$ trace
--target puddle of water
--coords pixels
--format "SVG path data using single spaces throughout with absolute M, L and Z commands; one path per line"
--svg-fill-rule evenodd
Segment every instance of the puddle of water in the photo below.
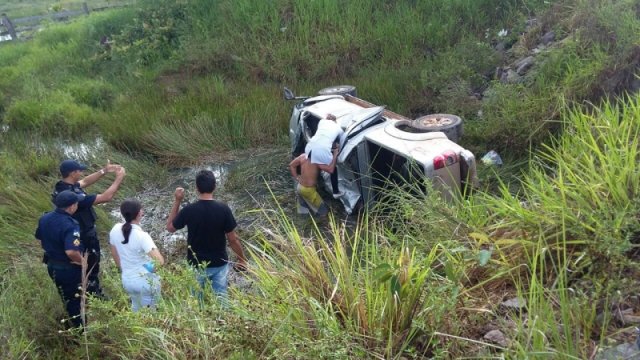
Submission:
M 103 138 L 96 138 L 93 142 L 87 143 L 71 143 L 60 141 L 55 144 L 55 146 L 60 148 L 66 158 L 86 160 L 89 159 L 96 154 L 100 154 L 104 152 L 105 144 Z

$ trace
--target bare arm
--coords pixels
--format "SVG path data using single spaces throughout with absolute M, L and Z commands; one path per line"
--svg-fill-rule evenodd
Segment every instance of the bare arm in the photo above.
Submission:
M 332 150 L 333 156 L 331 163 L 328 165 L 322 164 L 318 164 L 318 168 L 331 174 L 334 172 L 336 166 L 337 160 L 337 156 L 339 152 L 339 148 L 336 148 Z
M 173 226 L 173 221 L 177 215 L 179 208 L 181 202 L 184 197 L 184 189 L 180 187 L 175 189 L 174 197 L 175 199 L 167 219 L 166 230 L 172 233 L 178 230 Z
M 82 263 L 82 256 L 80 252 L 76 250 L 65 250 L 66 255 L 67 255 L 73 264 L 81 265 Z
M 306 156 L 305 154 L 301 154 L 290 162 L 289 167 L 291 174 L 294 179 L 297 179 L 298 175 L 297 171 L 297 167 L 301 165 L 303 160 Z
M 230 247 L 237 256 L 238 258 L 238 266 L 243 270 L 247 268 L 247 263 L 245 255 L 243 249 L 235 231 L 234 230 L 226 234 Z
M 116 172 L 116 177 L 114 181 L 109 188 L 102 193 L 97 195 L 96 199 L 93 204 L 99 204 L 108 202 L 112 200 L 120 186 L 123 180 L 126 173 L 124 167 L 120 167 Z M 91 176 L 94 174 L 90 175 Z
M 122 167 L 119 165 L 111 164 L 109 159 L 107 164 L 104 168 L 89 175 L 85 177 L 79 181 L 81 188 L 85 188 L 91 185 L 97 181 L 101 178 L 107 173 L 115 172 Z
M 97 171 L 93 173 L 84 177 L 84 178 L 79 181 L 81 188 L 85 188 L 93 184 L 99 180 L 104 174 L 103 175 L 101 171 Z
M 163 265 L 164 265 L 164 259 L 162 255 L 157 248 L 153 248 L 148 254 L 154 261 L 155 259 L 155 264 L 160 266 Z
M 111 245 L 110 248 L 111 248 L 112 256 L 117 266 L 121 269 L 121 266 L 119 254 L 118 255 L 117 248 L 113 245 Z

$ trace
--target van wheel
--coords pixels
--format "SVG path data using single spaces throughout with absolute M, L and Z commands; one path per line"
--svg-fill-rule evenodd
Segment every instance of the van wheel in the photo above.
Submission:
M 355 86 L 349 85 L 339 85 L 337 86 L 329 87 L 322 89 L 318 91 L 318 95 L 344 95 L 357 96 L 357 91 Z
M 435 131 L 443 132 L 452 141 L 456 142 L 461 138 L 463 129 L 462 124 L 462 120 L 459 116 L 448 114 L 432 114 L 420 117 L 410 122 L 410 127 L 423 132 L 437 132 Z

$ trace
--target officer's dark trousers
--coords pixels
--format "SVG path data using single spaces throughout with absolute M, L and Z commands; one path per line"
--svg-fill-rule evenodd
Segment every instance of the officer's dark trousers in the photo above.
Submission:
M 82 271 L 80 266 L 69 264 L 50 264 L 48 266 L 48 273 L 56 285 L 66 307 L 66 309 L 70 317 L 70 322 L 76 327 L 82 326 L 82 320 L 80 314 L 81 297 L 75 295 L 80 292 L 79 288 L 81 284 L 81 277 Z
M 87 292 L 91 294 L 100 296 L 102 293 L 102 291 L 99 280 L 100 263 L 101 253 L 99 247 L 97 250 L 93 249 L 94 251 L 89 252 L 87 264 L 88 266 L 88 281 Z
M 87 263 L 88 281 L 87 292 L 94 295 L 100 296 L 102 295 L 102 291 L 99 280 L 100 263 L 101 255 L 99 242 L 94 229 L 93 233 L 80 237 L 84 244 L 88 254 Z

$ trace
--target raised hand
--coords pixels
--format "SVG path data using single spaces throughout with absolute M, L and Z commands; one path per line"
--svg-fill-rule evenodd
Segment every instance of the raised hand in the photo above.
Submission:
M 104 170 L 108 173 L 115 172 L 119 171 L 117 170 L 123 167 L 120 165 L 115 164 L 111 164 L 110 159 L 109 161 L 108 159 L 107 164 L 104 168 Z
M 117 166 L 117 169 L 115 170 L 116 174 L 116 177 L 123 178 L 126 174 L 125 168 L 119 165 L 114 165 L 112 166 Z
M 177 187 L 174 194 L 176 202 L 177 200 L 178 202 L 183 200 L 185 193 L 185 192 L 184 188 L 180 187 Z

